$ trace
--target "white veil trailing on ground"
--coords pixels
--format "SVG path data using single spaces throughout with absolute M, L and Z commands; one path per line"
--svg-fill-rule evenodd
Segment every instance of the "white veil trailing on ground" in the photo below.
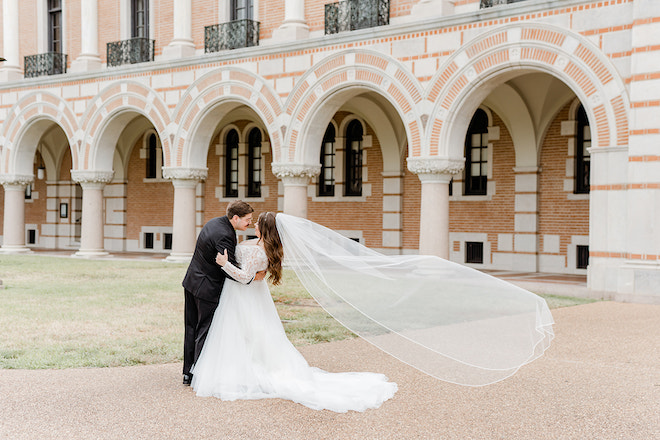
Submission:
M 388 256 L 369 249 L 325 227 L 302 218 L 280 213 L 275 218 L 284 249 L 285 263 L 293 269 L 305 287 L 321 306 L 345 327 L 396 358 L 438 379 L 462 385 L 479 386 L 490 384 L 511 376 L 522 366 L 541 356 L 554 336 L 552 328 L 553 318 L 544 299 L 521 288 L 473 269 L 433 256 Z

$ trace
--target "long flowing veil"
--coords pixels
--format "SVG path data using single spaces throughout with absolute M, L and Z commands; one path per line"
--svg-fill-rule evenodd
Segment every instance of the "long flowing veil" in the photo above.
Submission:
M 473 269 L 433 256 L 388 256 L 369 249 L 323 226 L 302 218 L 280 213 L 275 218 L 284 249 L 285 263 L 293 269 L 305 287 L 320 305 L 346 328 L 398 359 L 436 378 L 461 385 L 482 386 L 502 380 L 512 375 L 522 366 L 541 356 L 554 336 L 552 328 L 553 318 L 544 299 L 521 288 Z

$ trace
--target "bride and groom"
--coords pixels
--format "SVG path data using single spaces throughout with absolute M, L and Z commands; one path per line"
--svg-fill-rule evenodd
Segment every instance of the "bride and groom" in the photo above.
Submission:
M 244 230 L 252 223 L 253 210 L 246 202 L 234 201 L 227 207 L 227 215 L 210 220 L 201 231 L 191 263 L 184 279 L 185 301 L 184 384 L 190 384 L 199 396 L 214 396 L 225 400 L 275 398 L 288 399 L 318 410 L 325 409 L 341 412 L 351 410 L 362 411 L 379 406 L 396 392 L 397 386 L 380 373 L 330 373 L 310 366 L 287 338 L 264 278 L 266 271 L 272 284 L 279 285 L 282 274 L 283 247 L 278 232 L 275 213 L 269 212 L 261 213 L 254 225 L 257 238 L 236 244 L 236 230 Z
M 235 230 L 246 230 L 253 220 L 253 209 L 242 200 L 229 203 L 226 216 L 209 220 L 199 235 L 193 257 L 183 282 L 185 297 L 184 383 L 191 385 L 199 396 L 214 396 L 225 400 L 275 398 L 288 399 L 317 410 L 326 409 L 338 412 L 376 408 L 395 394 L 397 385 L 378 373 L 331 373 L 310 366 L 287 338 L 264 279 L 267 272 L 273 285 L 280 283 L 283 256 L 305 287 L 319 304 L 345 327 L 396 358 L 438 379 L 469 386 L 487 385 L 510 377 L 522 366 L 541 356 L 553 338 L 553 320 L 545 300 L 534 294 L 470 268 L 432 256 L 415 255 L 385 256 L 312 221 L 292 216 L 267 212 L 260 214 L 254 226 L 257 238 L 237 244 Z

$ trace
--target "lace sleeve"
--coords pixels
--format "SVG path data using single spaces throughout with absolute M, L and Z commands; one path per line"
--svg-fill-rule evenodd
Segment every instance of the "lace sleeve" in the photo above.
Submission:
M 222 268 L 231 278 L 243 284 L 249 284 L 254 278 L 256 273 L 261 270 L 260 265 L 259 252 L 247 252 L 245 251 L 240 253 L 241 259 L 240 263 L 241 268 L 238 267 L 230 262 L 227 262 Z

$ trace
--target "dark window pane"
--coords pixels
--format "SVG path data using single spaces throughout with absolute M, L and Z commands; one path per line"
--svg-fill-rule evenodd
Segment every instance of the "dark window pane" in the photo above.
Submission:
M 326 130 L 321 148 L 320 156 L 321 170 L 318 180 L 318 196 L 334 196 L 334 184 L 335 152 L 334 141 L 335 143 L 335 131 L 334 126 L 330 123 Z
M 225 197 L 238 197 L 238 140 L 239 140 L 237 131 L 232 129 L 227 135 L 226 140 L 225 169 Z
M 164 243 L 163 248 L 167 250 L 171 250 L 172 248 L 172 238 L 173 234 L 171 233 L 164 233 Z
M 466 135 L 465 146 L 465 156 L 466 160 L 464 190 L 465 195 L 485 195 L 487 192 L 487 184 L 488 164 L 487 160 L 488 132 L 488 118 L 484 110 L 478 109 L 473 116 Z
M 147 249 L 153 249 L 154 245 L 154 234 L 152 233 L 145 233 L 144 236 L 144 248 Z
M 346 161 L 345 168 L 346 169 L 344 195 L 347 196 L 362 196 L 362 156 L 363 152 L 362 148 L 363 130 L 361 123 L 355 119 L 349 125 L 347 129 L 345 157 Z
M 576 255 L 576 268 L 581 269 L 587 269 L 589 261 L 589 246 L 578 245 Z
M 575 186 L 574 193 L 579 194 L 588 194 L 590 191 L 590 154 L 588 150 L 591 146 L 591 132 L 589 122 L 584 108 L 581 104 L 577 113 L 577 129 L 575 159 L 576 166 L 575 175 Z
M 261 143 L 262 141 L 261 132 L 258 128 L 254 128 L 250 132 L 248 140 L 248 197 L 261 197 Z
M 466 255 L 465 262 L 470 263 L 483 264 L 483 242 L 466 242 Z

